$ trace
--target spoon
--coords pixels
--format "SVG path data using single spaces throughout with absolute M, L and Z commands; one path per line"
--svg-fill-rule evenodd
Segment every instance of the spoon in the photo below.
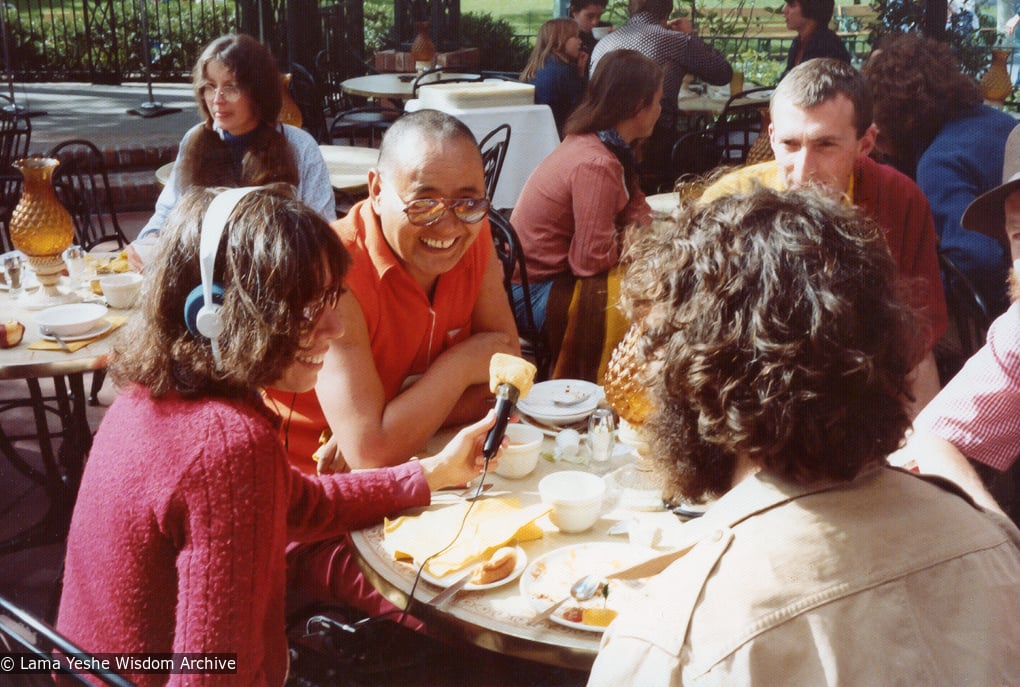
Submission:
M 561 599 L 533 617 L 529 624 L 534 625 L 551 617 L 555 611 L 572 598 L 579 602 L 587 601 L 597 595 L 602 589 L 606 583 L 602 576 L 590 574 L 577 579 L 570 589 L 570 595 Z
M 554 405 L 560 407 L 570 407 L 582 403 L 592 396 L 591 392 L 580 392 L 574 393 L 566 392 L 558 396 L 554 397 L 552 400 Z

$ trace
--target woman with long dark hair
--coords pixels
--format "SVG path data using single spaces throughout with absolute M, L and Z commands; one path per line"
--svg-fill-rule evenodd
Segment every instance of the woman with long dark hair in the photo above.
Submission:
M 133 266 L 141 270 L 170 212 L 186 190 L 192 187 L 229 187 L 284 182 L 296 186 L 298 198 L 329 222 L 336 218 L 334 196 L 327 168 L 314 138 L 302 129 L 278 122 L 282 101 L 282 78 L 270 51 L 252 36 L 229 34 L 216 39 L 205 48 L 193 68 L 193 90 L 203 121 L 188 131 L 180 142 L 178 158 L 168 181 L 157 201 L 154 214 L 140 232 L 137 250 L 128 249 Z
M 565 124 L 565 139 L 531 174 L 512 213 L 511 221 L 519 235 L 525 255 L 536 326 L 543 327 L 549 293 L 554 280 L 565 273 L 584 278 L 607 271 L 618 264 L 624 229 L 631 224 L 648 222 L 651 211 L 640 188 L 634 145 L 650 135 L 661 112 L 662 67 L 635 50 L 620 50 L 607 54 L 593 75 L 586 96 Z M 519 310 L 523 305 L 523 293 L 515 283 L 515 300 Z

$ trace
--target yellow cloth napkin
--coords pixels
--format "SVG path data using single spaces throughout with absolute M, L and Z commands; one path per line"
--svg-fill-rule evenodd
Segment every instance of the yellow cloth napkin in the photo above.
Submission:
M 485 560 L 497 549 L 514 541 L 518 542 L 542 538 L 543 532 L 534 521 L 549 511 L 549 506 L 540 503 L 523 509 L 516 498 L 486 498 L 476 502 L 469 512 L 470 503 L 466 502 L 412 516 L 402 516 L 384 523 L 384 548 L 396 559 L 411 559 L 417 566 L 450 544 L 467 515 L 467 519 L 461 533 L 453 544 L 427 562 L 424 570 L 435 577 L 440 578 Z
M 116 330 L 128 321 L 128 317 L 121 315 L 110 315 L 103 319 L 112 326 L 104 332 L 94 337 L 87 339 L 66 342 L 68 352 L 75 352 L 92 343 L 105 337 Z M 51 341 L 47 339 L 39 339 L 26 347 L 31 350 L 54 351 L 65 350 L 55 341 Z

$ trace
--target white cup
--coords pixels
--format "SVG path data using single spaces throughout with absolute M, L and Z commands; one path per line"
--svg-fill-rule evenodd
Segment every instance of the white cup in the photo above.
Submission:
M 539 491 L 542 502 L 552 507 L 549 516 L 553 524 L 563 532 L 569 533 L 582 532 L 592 527 L 601 515 L 606 486 L 602 478 L 590 473 L 581 471 L 562 471 L 549 474 L 539 482 Z
M 503 451 L 499 459 L 495 471 L 498 475 L 513 479 L 523 478 L 531 473 L 535 468 L 537 464 L 544 436 L 539 428 L 529 425 L 515 423 L 507 426 L 506 435 L 509 439 L 508 445 Z
M 611 31 L 613 27 L 611 26 L 594 26 L 591 32 L 596 41 L 601 39 L 608 35 Z
M 140 274 L 130 272 L 102 276 L 99 281 L 104 296 L 110 307 L 118 309 L 128 309 L 133 305 L 140 291 L 143 278 Z

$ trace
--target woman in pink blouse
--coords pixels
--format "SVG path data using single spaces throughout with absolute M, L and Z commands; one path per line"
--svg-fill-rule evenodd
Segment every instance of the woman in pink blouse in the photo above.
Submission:
M 651 134 L 661 110 L 662 68 L 633 49 L 610 52 L 594 72 L 585 97 L 566 123 L 564 140 L 530 175 L 510 219 L 520 238 L 525 258 L 536 326 L 544 327 L 549 292 L 557 276 L 589 277 L 607 271 L 618 263 L 624 230 L 633 223 L 647 223 L 651 211 L 640 188 L 634 145 Z M 515 314 L 521 322 L 524 304 L 519 275 L 514 276 Z

